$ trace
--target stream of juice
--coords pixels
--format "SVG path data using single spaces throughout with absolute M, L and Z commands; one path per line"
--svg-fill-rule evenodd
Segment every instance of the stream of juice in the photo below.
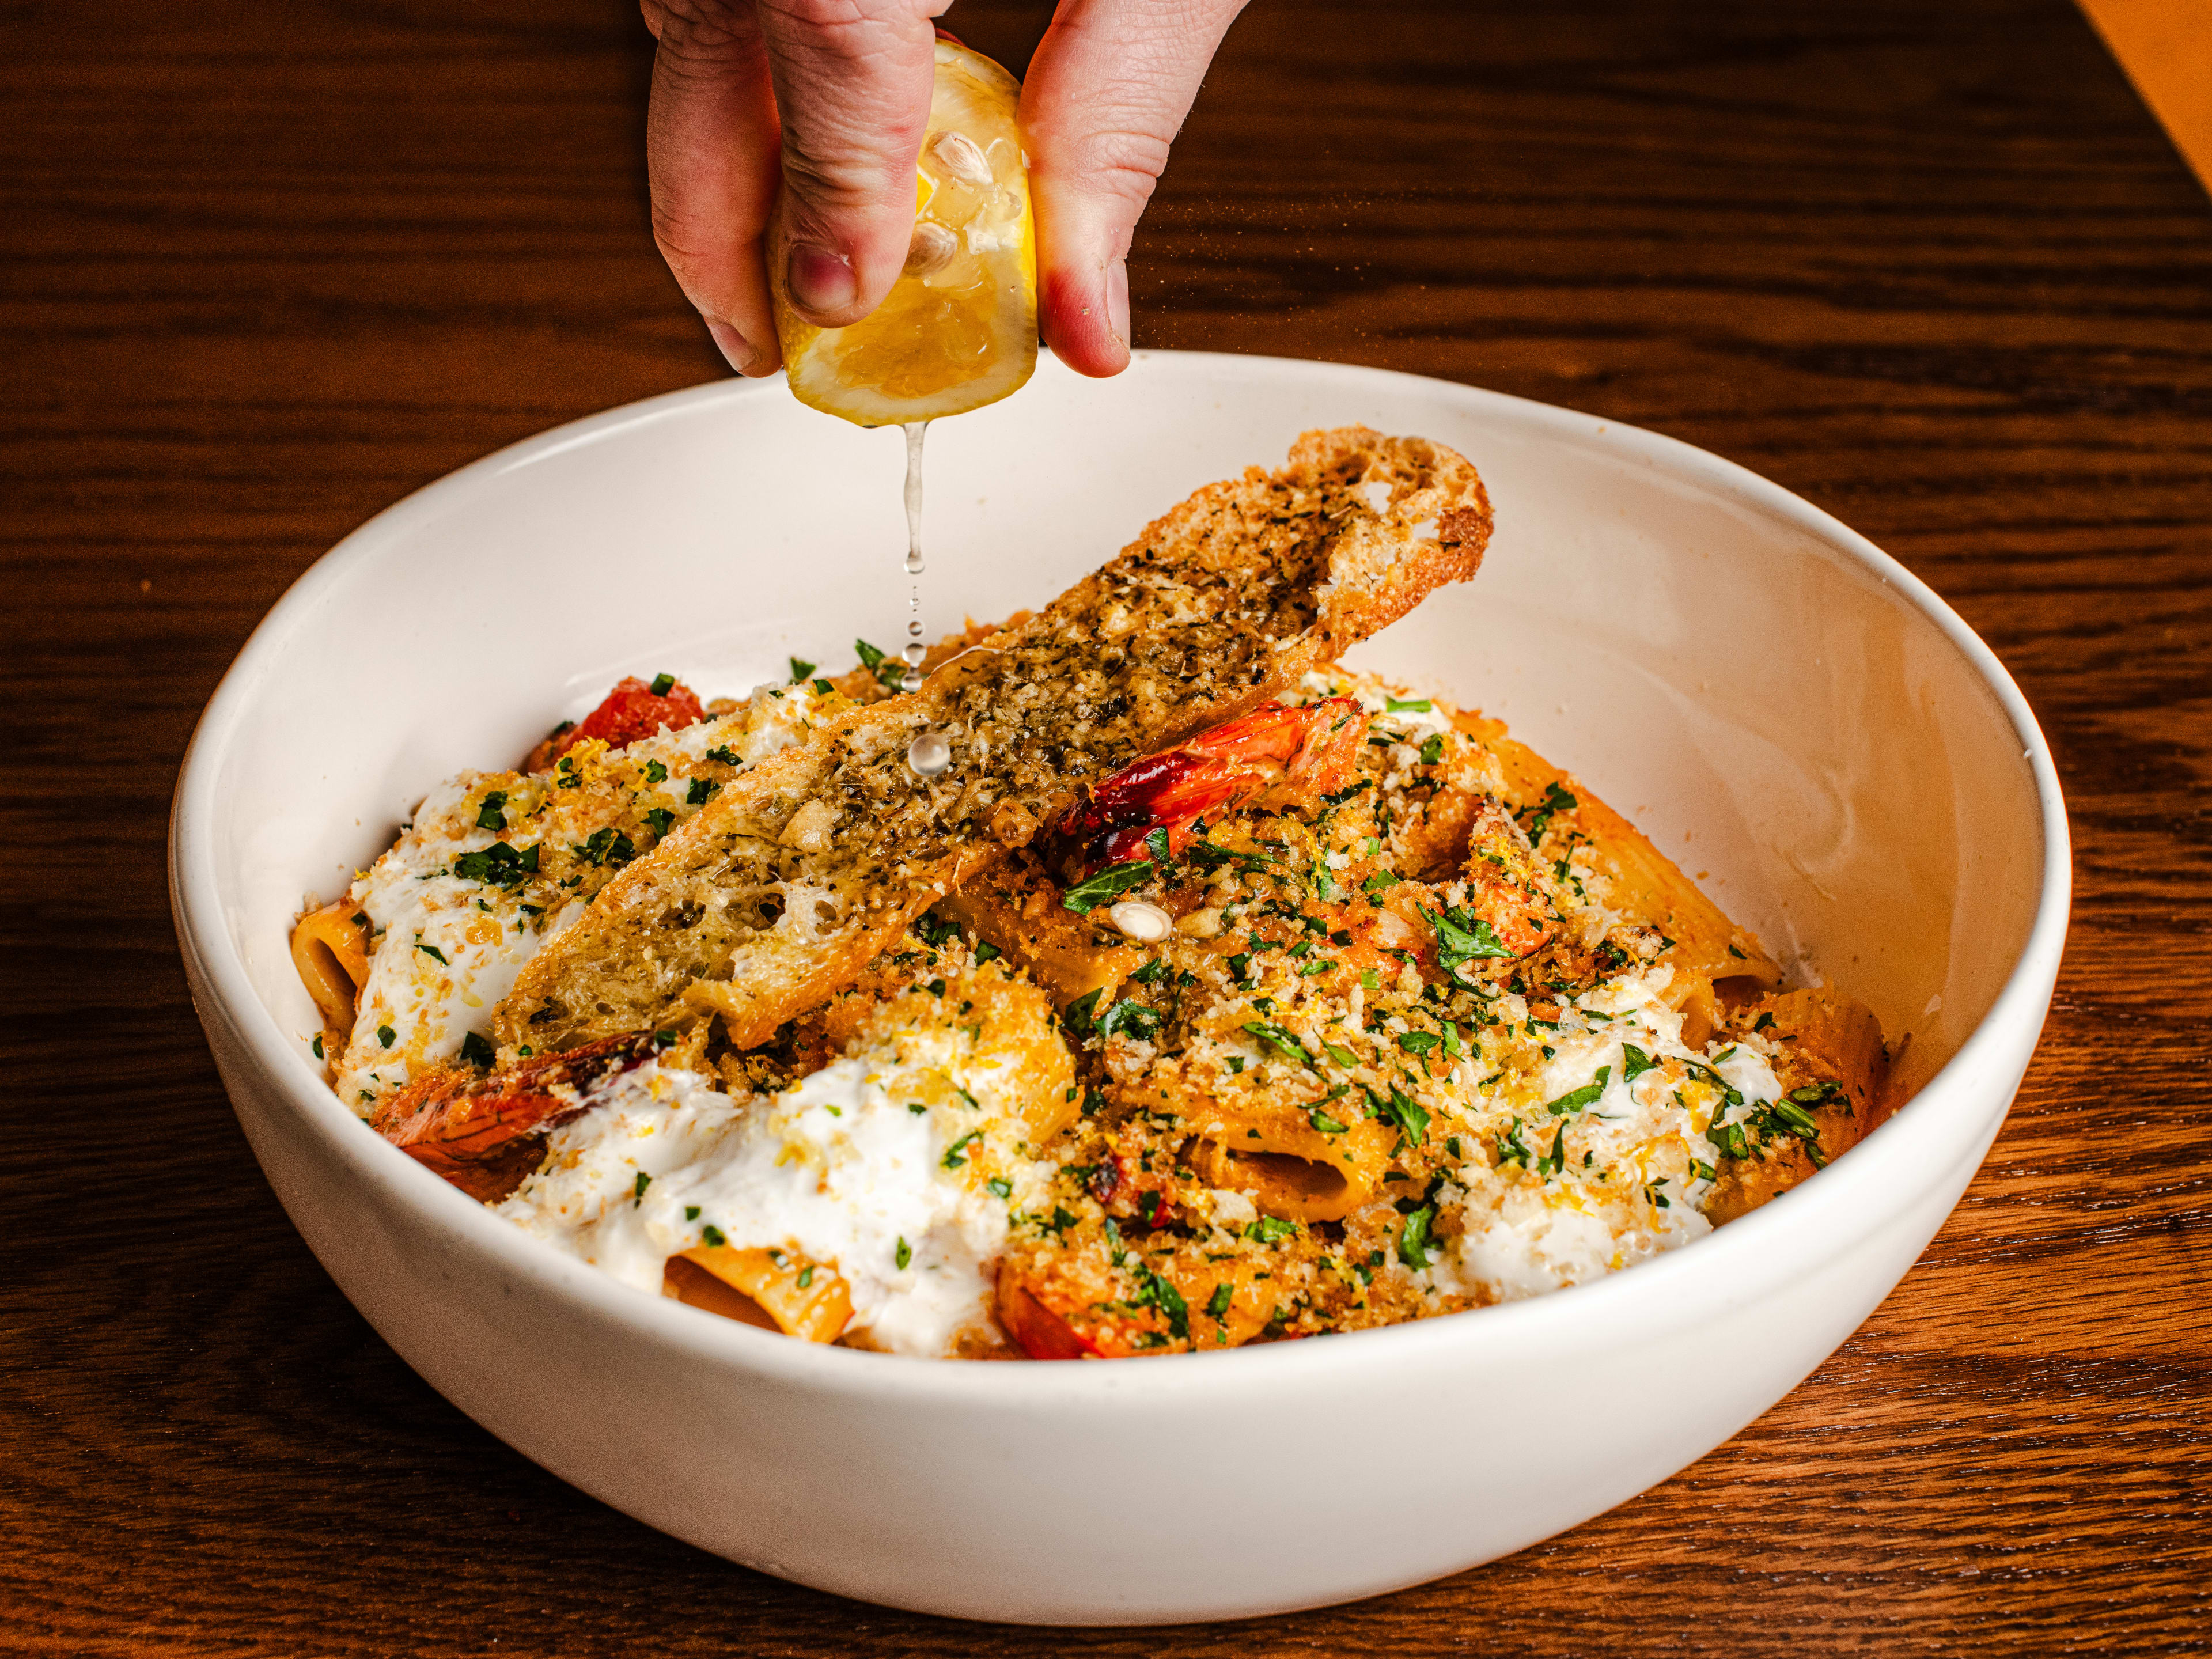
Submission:
M 901 653 L 906 666 L 901 683 L 904 691 L 917 691 L 924 681 L 920 666 L 927 655 L 921 609 L 920 577 L 926 567 L 921 544 L 924 444 L 928 421 L 904 423 L 906 443 L 904 501 L 908 541 L 904 567 L 911 582 L 908 640 Z M 933 778 L 946 771 L 951 762 L 951 744 L 942 733 L 927 729 L 913 738 L 907 751 L 908 764 L 918 775 Z

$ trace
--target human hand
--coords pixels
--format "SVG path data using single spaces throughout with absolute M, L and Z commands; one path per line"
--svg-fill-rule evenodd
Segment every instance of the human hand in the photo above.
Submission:
M 794 307 L 823 327 L 854 323 L 880 303 L 903 265 L 914 220 L 914 175 L 932 94 L 935 18 L 951 0 L 641 0 L 657 42 L 647 143 L 655 238 L 674 275 L 734 368 L 757 377 L 781 367 L 767 276 L 771 259 L 784 265 Z M 1127 366 L 1130 326 L 1126 259 L 1133 234 L 1215 49 L 1245 0 L 1062 0 L 1024 80 L 1021 111 L 1038 233 L 1040 328 L 1060 358 L 1085 374 L 1111 375 Z M 790 194 L 774 246 L 769 232 L 779 186 Z

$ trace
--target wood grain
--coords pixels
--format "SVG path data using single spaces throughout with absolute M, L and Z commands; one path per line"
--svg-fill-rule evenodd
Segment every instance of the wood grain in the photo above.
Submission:
M 1666 1486 L 1520 1557 L 1401 1595 L 1300 1617 L 1163 1632 L 1019 1632 L 897 1615 L 758 1577 L 597 1506 L 489 1439 L 404 1368 L 337 1294 L 289 1227 L 235 1129 L 190 1010 L 169 933 L 161 852 L 167 796 L 197 711 L 260 613 L 331 541 L 403 491 L 547 424 L 720 372 L 649 243 L 639 157 L 647 42 L 623 0 L 119 1 L 93 11 L 28 0 L 0 11 L 0 549 L 11 611 L 0 659 L 14 738 L 0 753 L 0 1049 L 8 1152 L 0 1407 L 0 1647 L 27 1653 L 1443 1654 L 2188 1653 L 2212 1646 L 2212 212 L 2080 16 L 2060 0 L 1858 4 L 1260 1 L 1232 32 L 1138 246 L 1139 343 L 1341 358 L 1455 377 L 1655 427 L 1752 465 L 1865 531 L 1936 585 L 2003 655 L 2053 737 L 2073 809 L 2080 890 L 2070 952 L 2044 1047 L 1989 1164 L 1921 1265 L 1840 1352 L 1765 1419 Z M 951 21 L 979 47 L 1019 64 L 1043 25 L 1042 3 L 964 0 Z

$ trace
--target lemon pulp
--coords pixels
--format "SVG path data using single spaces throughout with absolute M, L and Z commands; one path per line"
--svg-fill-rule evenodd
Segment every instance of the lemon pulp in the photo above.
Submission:
M 936 43 L 933 104 L 918 162 L 916 218 L 905 269 L 878 309 L 846 328 L 818 329 L 792 311 L 784 272 L 771 273 L 776 325 L 791 388 L 802 403 L 866 427 L 922 421 L 982 407 L 1018 390 L 1033 373 L 1037 345 L 1034 222 L 1017 114 L 1020 83 L 999 64 L 962 46 L 941 40 Z

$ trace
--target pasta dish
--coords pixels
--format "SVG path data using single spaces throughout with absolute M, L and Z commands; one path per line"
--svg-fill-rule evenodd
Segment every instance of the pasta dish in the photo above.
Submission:
M 1476 711 L 1340 665 L 1345 651 L 1480 565 L 1492 516 L 1474 468 L 1442 445 L 1352 428 L 1301 438 L 1285 465 L 1202 489 L 1046 608 L 953 637 L 932 653 L 921 690 L 899 691 L 902 663 L 862 645 L 860 665 L 705 702 L 674 672 L 628 679 L 509 771 L 466 772 L 431 791 L 393 844 L 334 902 L 306 908 L 291 948 L 325 1027 L 312 1043 L 339 1097 L 394 1146 L 541 1241 L 648 1292 L 801 1339 L 917 1356 L 1057 1359 L 1185 1352 L 1338 1333 L 1460 1312 L 1583 1283 L 1686 1243 L 1783 1194 L 1856 1143 L 1886 1110 L 1883 1035 L 1868 1009 L 1832 988 L 1790 988 L 1775 958 L 1589 788 Z

